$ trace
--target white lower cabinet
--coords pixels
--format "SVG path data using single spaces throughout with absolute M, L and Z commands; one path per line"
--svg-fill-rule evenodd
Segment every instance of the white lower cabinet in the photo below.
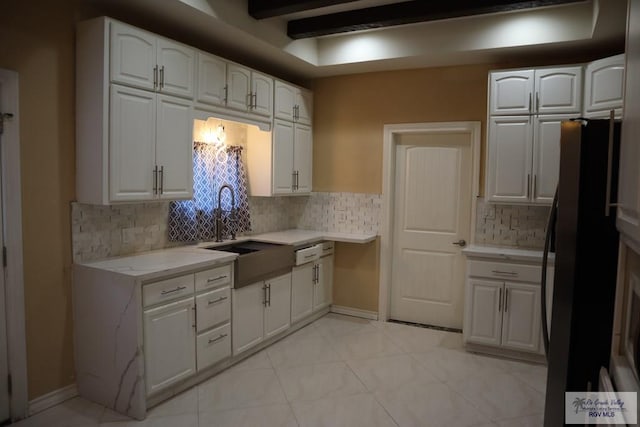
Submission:
M 233 354 L 236 355 L 289 328 L 291 320 L 290 306 L 291 302 L 291 272 L 277 277 L 233 290 Z
M 197 336 L 197 367 L 198 371 L 202 370 L 231 355 L 231 325 L 228 323 L 207 332 L 202 333 Z
M 187 298 L 153 308 L 144 311 L 144 335 L 146 386 L 146 394 L 151 394 L 192 375 L 196 372 L 195 339 L 194 298 L 191 296 Z
M 530 353 L 542 353 L 541 340 L 541 266 L 523 263 L 470 260 L 467 265 L 468 271 L 466 290 L 466 303 L 464 333 L 464 342 Z M 551 282 L 553 276 L 553 269 L 549 266 L 547 276 Z M 553 284 L 549 283 L 548 289 L 552 289 Z
M 333 273 L 333 255 L 329 255 L 321 258 L 314 262 L 310 262 L 293 268 L 292 275 L 291 308 L 291 322 L 293 323 L 306 317 L 321 309 L 329 306 L 332 301 Z

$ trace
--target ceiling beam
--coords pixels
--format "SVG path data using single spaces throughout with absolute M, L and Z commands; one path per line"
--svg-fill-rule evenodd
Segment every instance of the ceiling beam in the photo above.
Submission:
M 248 11 L 249 15 L 256 19 L 262 19 L 315 9 L 340 4 L 349 3 L 358 0 L 248 0 Z
M 458 0 L 436 1 L 413 0 L 404 2 L 360 9 L 318 16 L 289 21 L 287 32 L 290 38 L 297 39 L 321 36 L 353 31 L 365 30 L 400 25 L 477 15 L 510 11 L 563 4 L 581 2 L 585 0 L 536 0 L 524 1 L 502 0 Z

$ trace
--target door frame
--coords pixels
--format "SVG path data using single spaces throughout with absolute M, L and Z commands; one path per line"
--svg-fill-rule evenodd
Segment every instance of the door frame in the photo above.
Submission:
M 5 121 L 1 144 L 2 154 L 2 170 L 3 200 L 0 201 L 3 205 L 5 226 L 4 242 L 7 249 L 7 264 L 5 272 L 7 332 L 9 372 L 12 379 L 12 391 L 10 397 L 10 413 L 13 420 L 25 418 L 28 412 L 27 365 L 24 289 L 21 186 L 19 121 L 19 78 L 17 72 L 0 68 L 0 82 L 2 86 L 2 103 L 5 113 L 13 113 L 13 118 Z
M 395 124 L 384 125 L 383 152 L 383 175 L 382 210 L 380 242 L 381 246 L 380 253 L 378 318 L 381 321 L 387 321 L 389 317 L 389 306 L 391 295 L 391 284 L 392 276 L 394 215 L 395 181 L 396 148 L 401 135 L 423 133 L 467 133 L 471 136 L 472 188 L 471 218 L 469 244 L 473 244 L 475 240 L 476 208 L 480 185 L 481 121 L 462 121 L 460 122 L 438 122 Z

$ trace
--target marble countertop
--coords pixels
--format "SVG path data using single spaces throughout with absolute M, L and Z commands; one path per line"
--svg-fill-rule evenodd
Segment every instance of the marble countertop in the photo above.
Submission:
M 508 260 L 531 261 L 542 262 L 543 250 L 532 250 L 504 247 L 495 247 L 474 245 L 470 245 L 462 250 L 465 255 L 470 256 Z M 553 263 L 555 259 L 555 253 L 550 253 L 548 257 L 549 262 Z
M 141 280 L 148 280 L 171 274 L 178 274 L 184 271 L 195 270 L 210 267 L 235 260 L 237 255 L 233 253 L 200 249 L 193 246 L 187 246 L 160 250 L 90 262 L 79 264 L 84 266 L 113 272 L 134 277 Z
M 133 277 L 140 280 L 148 280 L 172 274 L 178 274 L 185 271 L 196 270 L 213 266 L 233 261 L 238 255 L 234 253 L 213 250 L 205 248 L 225 245 L 250 240 L 254 240 L 269 243 L 286 244 L 297 246 L 324 240 L 354 243 L 367 243 L 376 239 L 376 234 L 355 234 L 293 229 L 282 231 L 246 236 L 233 240 L 226 240 L 222 242 L 203 242 L 196 245 L 190 245 L 94 261 L 78 264 L 84 266 L 113 272 Z

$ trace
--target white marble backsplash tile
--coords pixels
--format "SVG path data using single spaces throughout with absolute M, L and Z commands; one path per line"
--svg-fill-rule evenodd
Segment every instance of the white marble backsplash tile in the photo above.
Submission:
M 169 202 L 155 202 L 120 205 L 102 206 L 72 203 L 72 241 L 74 262 L 84 262 L 158 249 L 180 246 L 181 242 L 172 242 L 168 240 L 167 226 L 169 210 Z M 379 234 L 381 207 L 381 196 L 377 194 L 345 193 L 313 193 L 308 196 L 284 197 L 250 197 L 249 201 L 252 229 L 251 234 L 258 234 L 295 228 L 323 231 L 354 233 L 372 233 Z
M 487 203 L 484 199 L 480 198 L 477 205 L 476 226 L 476 244 L 483 245 L 514 247 L 532 249 L 540 249 L 544 248 L 545 230 L 550 208 L 546 206 L 507 205 Z

